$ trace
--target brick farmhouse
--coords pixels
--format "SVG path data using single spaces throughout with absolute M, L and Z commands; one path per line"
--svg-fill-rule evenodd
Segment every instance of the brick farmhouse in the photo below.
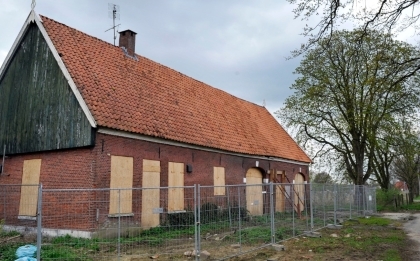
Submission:
M 3 156 L 0 188 L 15 185 L 42 184 L 44 189 L 99 189 L 175 187 L 197 185 L 220 186 L 240 184 L 262 184 L 268 180 L 300 183 L 308 180 L 308 170 L 311 160 L 267 110 L 263 107 L 238 98 L 135 53 L 135 33 L 129 29 L 120 33 L 118 47 L 31 11 L 0 70 L 0 152 Z M 60 224 L 60 220 L 45 221 L 52 228 L 88 230 L 94 226 L 96 212 L 106 213 L 106 218 L 112 218 L 114 214 L 129 214 L 143 226 L 159 225 L 159 221 L 142 220 L 142 215 L 132 214 L 150 211 L 152 207 L 161 208 L 168 212 L 181 211 L 185 208 L 183 190 L 169 189 L 167 193 L 157 193 L 149 203 L 129 201 L 138 193 L 138 197 L 146 196 L 140 192 L 128 192 L 125 203 L 116 210 L 117 194 L 110 192 L 100 205 L 89 204 L 76 207 L 78 212 L 92 214 L 76 225 Z M 23 186 L 6 206 L 0 205 L 1 217 L 7 211 L 8 219 L 18 226 L 36 226 L 37 198 L 36 188 Z M 44 206 L 43 214 L 69 207 L 59 203 L 65 198 L 56 197 L 57 205 Z M 79 193 L 72 200 L 95 201 L 95 193 Z M 248 204 L 251 214 L 263 214 L 264 210 L 252 207 Z M 214 189 L 214 195 L 224 196 L 225 189 Z

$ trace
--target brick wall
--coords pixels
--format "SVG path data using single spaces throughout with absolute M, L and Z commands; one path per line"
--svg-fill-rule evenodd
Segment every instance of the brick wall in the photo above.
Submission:
M 0 203 L 0 220 L 2 219 L 9 225 L 36 227 L 36 220 L 18 219 L 19 208 L 19 204 L 21 196 L 21 190 L 20 186 L 12 186 L 22 184 L 23 165 L 25 160 L 37 159 L 41 159 L 40 181 L 45 189 L 66 189 L 83 188 L 88 189 L 93 187 L 94 182 L 92 173 L 94 172 L 96 152 L 94 148 L 82 148 L 78 149 L 73 149 L 17 155 L 8 155 L 5 161 L 4 171 L 6 175 L 0 176 L 0 185 L 8 185 L 2 187 L 4 194 Z M 89 203 L 89 193 L 64 193 L 66 192 L 57 193 L 47 192 L 43 194 L 43 209 L 44 213 L 43 225 L 50 228 L 85 229 L 93 225 L 91 216 L 94 215 L 92 206 Z M 77 215 L 72 219 L 76 218 L 78 222 L 66 222 L 70 217 L 71 212 L 77 213 L 83 211 L 84 215 Z
M 97 174 L 95 186 L 101 188 L 109 187 L 110 173 L 110 155 L 134 157 L 133 187 L 141 187 L 142 168 L 143 159 L 156 160 L 161 161 L 161 186 L 164 187 L 168 184 L 167 176 L 168 170 L 168 162 L 177 162 L 192 165 L 193 170 L 192 173 L 185 173 L 185 185 L 201 184 L 202 185 L 213 185 L 213 167 L 225 167 L 226 184 L 242 184 L 248 168 L 256 167 L 256 161 L 259 161 L 259 168 L 263 174 L 268 170 L 274 168 L 285 172 L 291 182 L 300 169 L 306 180 L 308 180 L 308 166 L 297 164 L 257 159 L 249 157 L 242 157 L 173 146 L 113 136 L 102 134 L 98 134 L 95 150 L 97 151 Z
M 109 188 L 110 184 L 111 162 L 111 156 L 120 156 L 133 157 L 133 187 L 137 188 L 142 187 L 142 179 L 143 159 L 160 161 L 161 165 L 160 186 L 168 187 L 168 162 L 174 162 L 192 165 L 192 173 L 184 173 L 184 186 L 190 186 L 195 184 L 208 185 L 213 185 L 213 167 L 225 167 L 225 181 L 226 185 L 242 184 L 248 168 L 256 167 L 256 161 L 258 161 L 258 168 L 263 174 L 263 178 L 268 178 L 267 170 L 272 169 L 284 171 L 291 182 L 295 175 L 300 169 L 308 181 L 308 166 L 297 164 L 257 159 L 204 151 L 167 145 L 97 133 L 95 147 L 46 152 L 23 155 L 11 155 L 6 160 L 4 169 L 7 176 L 0 176 L 0 184 L 21 184 L 23 164 L 24 160 L 35 159 L 42 159 L 40 181 L 45 189 L 72 189 Z M 98 191 L 88 193 L 82 191 L 78 192 L 46 192 L 43 199 L 44 207 L 43 227 L 67 229 L 92 230 L 113 222 L 112 218 L 108 218 L 109 204 L 109 192 Z M 0 206 L 0 214 L 8 224 L 27 226 L 36 226 L 36 221 L 17 220 L 19 206 L 20 190 L 15 188 L 14 193 L 9 193 L 7 203 Z M 133 191 L 133 213 L 141 213 L 141 190 Z M 124 218 L 129 223 L 135 223 L 139 220 L 138 216 Z M 167 197 L 163 191 L 160 198 Z M 100 218 L 97 220 L 98 213 Z

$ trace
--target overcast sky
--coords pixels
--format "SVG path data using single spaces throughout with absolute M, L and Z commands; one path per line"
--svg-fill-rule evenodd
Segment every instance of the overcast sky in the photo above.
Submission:
M 291 93 L 289 88 L 295 78 L 293 72 L 299 63 L 299 59 L 286 60 L 292 50 L 300 46 L 305 40 L 300 34 L 304 23 L 295 19 L 292 12 L 293 6 L 282 0 L 170 0 L 145 0 L 141 1 L 117 0 L 108 1 L 88 0 L 37 0 L 35 10 L 38 13 L 113 44 L 113 31 L 104 32 L 112 26 L 112 20 L 109 16 L 108 3 L 114 3 L 120 7 L 120 19 L 116 21 L 120 31 L 130 29 L 136 32 L 136 53 L 172 68 L 191 77 L 244 99 L 260 105 L 265 101 L 266 107 L 272 113 L 277 110 Z M 2 64 L 31 9 L 31 0 L 0 0 L 0 64 Z

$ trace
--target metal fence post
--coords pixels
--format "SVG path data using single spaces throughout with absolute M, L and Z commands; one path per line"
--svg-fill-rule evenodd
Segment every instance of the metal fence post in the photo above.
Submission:
M 198 223 L 198 212 L 199 210 L 197 204 L 197 184 L 194 184 L 194 221 L 195 239 L 195 247 L 194 249 L 198 250 L 198 235 L 199 237 L 198 231 L 198 227 L 197 229 Z M 195 259 L 196 261 L 197 259 L 197 255 Z
M 37 260 L 39 261 L 42 259 L 40 258 L 41 252 L 42 234 L 42 183 L 41 183 L 38 188 L 38 192 L 37 213 Z
M 333 191 L 334 199 L 334 224 L 336 227 L 337 223 L 336 225 L 337 219 L 337 205 L 336 207 L 337 203 L 337 186 L 338 185 L 334 184 L 334 193 Z
M 376 190 L 374 190 L 373 195 L 374 200 L 373 213 L 377 213 L 377 201 L 376 194 Z
M 350 202 L 350 219 L 352 219 L 352 204 L 353 196 L 351 196 L 350 200 L 349 204 Z M 350 195 L 353 195 L 354 194 L 354 190 L 352 194 L 351 192 Z
M 227 199 L 228 209 L 229 224 L 231 229 L 232 229 L 232 219 L 231 208 L 230 197 L 229 186 L 224 187 L 226 188 Z
M 117 246 L 118 251 L 117 256 L 118 254 L 118 260 L 120 260 L 120 251 L 121 233 L 121 200 L 121 189 L 118 189 L 118 233 L 117 231 L 118 235 Z
M 367 195 L 366 186 L 363 185 L 363 207 L 364 211 L 363 212 L 363 216 L 366 216 L 367 211 L 368 209 L 367 210 L 368 199 Z
M 196 260 L 200 260 L 201 244 L 201 236 L 200 238 L 201 232 L 201 228 L 200 230 L 201 222 L 200 204 L 201 198 L 200 200 L 201 192 L 200 184 L 194 186 L 195 194 L 194 198 L 195 202 L 196 211 L 195 212 L 195 217 L 196 223 L 195 221 L 196 239 Z
M 271 242 L 272 244 L 276 243 L 275 240 L 275 234 L 274 217 L 275 219 L 274 210 L 274 194 L 273 187 L 273 183 L 271 180 L 270 185 L 270 208 L 271 226 Z
M 363 198 L 363 191 L 361 191 L 360 186 L 356 185 L 355 186 L 357 190 L 357 197 L 358 211 L 358 215 L 359 217 L 364 215 Z
M 292 209 L 292 223 L 293 235 L 294 238 L 295 234 L 295 211 L 294 207 L 295 209 L 295 204 L 294 200 L 295 194 L 296 193 L 294 189 L 295 189 L 294 187 L 294 183 L 292 183 L 291 186 L 291 193 L 289 193 L 293 195 L 291 195 Z
M 365 208 L 367 208 L 366 191 L 366 187 L 364 186 L 362 186 L 363 194 L 363 216 L 366 216 L 367 209 Z
M 310 200 L 309 198 L 310 210 L 311 227 L 311 231 L 313 231 L 314 227 L 314 223 L 313 206 L 313 191 L 312 184 L 310 181 L 309 185 L 310 193 L 309 192 Z
M 324 224 L 324 228 L 326 225 L 326 214 L 325 199 L 325 184 L 323 184 L 322 191 L 322 200 L 321 198 L 322 202 L 323 208 Z
M 308 202 L 307 195 L 308 183 L 304 184 L 304 196 L 303 201 L 304 205 L 303 207 L 305 211 L 306 228 L 308 230 L 309 225 L 309 221 L 308 214 L 311 214 L 308 211 Z
M 238 191 L 238 228 L 239 238 L 240 252 L 242 252 L 241 234 L 241 200 L 240 191 L 240 187 L 237 187 Z M 246 190 L 246 187 L 245 188 Z

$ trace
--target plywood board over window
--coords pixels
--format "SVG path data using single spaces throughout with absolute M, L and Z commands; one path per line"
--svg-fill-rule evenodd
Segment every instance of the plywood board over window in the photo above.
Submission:
M 168 167 L 168 212 L 184 211 L 184 187 L 183 189 L 184 183 L 184 164 L 182 163 L 169 162 Z
M 279 173 L 272 173 L 278 177 L 275 180 L 277 184 L 276 185 L 276 201 L 275 210 L 278 212 L 284 212 L 285 208 L 285 204 L 286 190 L 284 184 L 283 185 L 284 181 L 285 172 L 283 171 Z
M 247 171 L 246 176 L 246 185 L 247 183 L 246 192 L 246 201 L 247 209 L 250 213 L 252 215 L 262 215 L 263 213 L 263 205 L 262 182 L 262 174 L 258 169 L 254 168 L 251 168 Z
M 225 195 L 225 168 L 221 167 L 214 167 L 214 176 L 213 174 L 214 180 L 214 195 Z
M 111 172 L 110 189 L 111 187 L 110 196 L 110 200 L 109 215 L 132 215 L 132 197 L 133 175 L 133 157 L 115 156 L 111 156 Z
M 25 218 L 36 217 L 37 210 L 38 194 L 38 187 L 40 175 L 41 165 L 41 159 L 33 159 L 31 160 L 25 160 L 23 164 L 22 184 L 20 200 L 19 209 L 19 218 Z
M 297 173 L 293 182 L 294 184 L 294 202 L 295 210 L 297 213 L 301 213 L 304 209 L 305 193 L 304 177 L 302 174 L 298 173 Z
M 160 165 L 160 161 L 157 161 L 144 159 L 143 161 L 142 194 L 142 201 L 141 224 L 141 228 L 147 228 L 154 227 L 159 225 L 160 202 L 160 171 L 161 173 Z

